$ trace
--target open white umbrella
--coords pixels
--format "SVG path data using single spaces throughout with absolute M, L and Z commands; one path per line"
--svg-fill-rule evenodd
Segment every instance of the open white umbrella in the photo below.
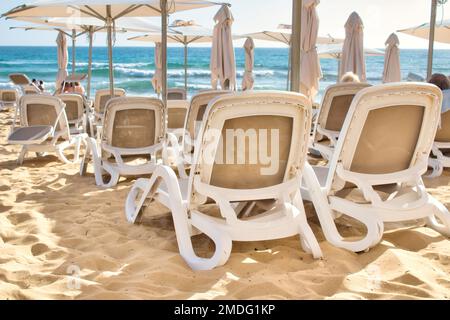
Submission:
M 67 43 L 65 34 L 61 31 L 58 34 L 56 41 L 57 45 L 58 72 L 57 73 L 55 86 L 57 90 L 58 89 L 62 87 L 61 86 L 62 82 L 66 79 L 67 75 L 68 56 Z
M 167 43 L 178 43 L 184 45 L 184 73 L 185 77 L 184 82 L 185 89 L 187 92 L 188 76 L 188 46 L 193 43 L 207 43 L 212 41 L 213 35 L 212 37 L 213 31 L 197 24 L 193 21 L 176 20 L 172 24 L 167 35 Z M 127 40 L 147 42 L 152 42 L 156 43 L 161 42 L 161 33 L 152 33 L 130 38 Z
M 247 39 L 244 44 L 245 56 L 245 69 L 243 77 L 242 85 L 242 89 L 243 91 L 248 90 L 252 90 L 254 85 L 253 69 L 254 65 L 254 49 L 255 47 L 253 39 L 249 37 Z
M 303 0 L 302 17 L 301 52 L 300 63 L 302 72 L 302 76 L 300 80 L 300 92 L 304 94 L 312 100 L 313 100 L 318 91 L 320 78 L 322 77 L 322 73 L 319 59 L 316 47 L 316 43 L 318 35 L 319 25 L 319 21 L 316 10 L 316 6 L 319 4 L 319 0 Z
M 213 37 L 213 41 L 211 53 L 211 81 L 213 89 L 217 89 L 218 83 L 220 83 L 222 89 L 236 90 L 236 73 L 235 58 L 232 33 L 231 27 L 234 21 L 233 15 L 227 5 L 223 5 L 214 18 L 215 23 Z
M 218 4 L 202 0 L 166 0 L 41 0 L 31 4 L 19 6 L 2 15 L 4 17 L 72 17 L 75 21 L 80 18 L 85 17 L 95 18 L 103 22 L 107 29 L 109 70 L 110 86 L 111 96 L 114 92 L 114 79 L 112 59 L 113 35 L 113 30 L 115 22 L 120 18 L 125 17 L 144 17 L 161 16 L 161 30 L 163 35 L 162 44 L 162 60 L 163 70 L 162 74 L 163 82 L 163 102 L 166 103 L 167 88 L 166 84 L 167 76 L 167 44 L 166 40 L 167 28 L 167 17 L 169 13 L 180 11 L 206 7 Z
M 72 75 L 75 76 L 76 58 L 76 41 L 75 39 L 87 34 L 89 42 L 88 67 L 87 95 L 89 99 L 90 97 L 92 72 L 92 59 L 93 37 L 94 33 L 103 31 L 106 32 L 106 27 L 96 26 L 86 24 L 76 25 L 67 20 L 66 24 L 62 21 L 67 18 L 58 18 L 57 20 L 44 18 L 18 18 L 14 20 L 31 22 L 42 25 L 44 26 L 28 26 L 10 27 L 10 29 L 22 29 L 26 31 L 34 30 L 41 31 L 54 31 L 61 32 L 66 36 L 72 39 Z M 84 18 L 83 22 L 89 23 L 88 19 L 97 21 L 97 19 Z M 127 32 L 123 29 L 116 29 L 115 32 Z
M 341 59 L 343 52 L 343 45 L 341 44 L 331 44 L 329 45 L 318 45 L 317 48 L 318 54 L 320 59 L 334 59 L 341 60 Z M 373 48 L 369 48 L 365 47 L 363 52 L 366 57 L 369 56 L 384 56 L 385 52 L 384 51 Z
M 154 75 L 152 79 L 152 84 L 155 91 L 158 95 L 161 93 L 162 85 L 162 74 L 161 43 L 159 42 L 157 43 L 156 43 L 154 51 L 155 71 Z
M 362 81 L 366 81 L 366 71 L 364 51 L 364 41 L 363 28 L 364 28 L 362 20 L 356 12 L 353 12 L 350 16 L 345 24 L 346 36 L 343 46 L 343 51 L 340 64 L 339 77 L 340 79 L 346 72 L 352 72 L 357 75 Z
M 242 36 L 245 37 L 251 37 L 252 39 L 282 43 L 290 47 L 291 43 L 292 29 L 291 25 L 284 24 L 280 24 L 277 29 L 260 31 L 261 32 L 249 33 Z M 326 36 L 317 36 L 316 44 L 328 45 L 331 44 L 338 44 L 343 43 L 344 40 L 342 39 L 335 38 L 330 35 Z M 289 84 L 291 61 L 291 55 L 289 51 L 288 64 L 288 68 L 287 85 L 289 88 Z
M 436 21 L 437 10 L 437 6 L 445 4 L 448 0 L 431 0 L 431 7 L 430 22 L 422 24 L 418 26 L 406 29 L 401 30 L 397 31 L 399 32 L 407 34 L 425 39 L 428 39 L 429 45 L 428 51 L 427 72 L 427 78 L 431 77 L 433 70 L 433 62 L 434 46 L 434 42 L 450 43 L 450 20 L 443 20 L 440 22 Z
M 383 75 L 383 83 L 393 82 L 397 82 L 401 81 L 400 59 L 399 50 L 399 40 L 396 34 L 392 33 L 388 38 L 385 44 L 386 44 L 385 59 Z
M 262 40 L 266 41 L 279 42 L 289 46 L 291 42 L 292 31 L 290 25 L 279 25 L 277 29 L 267 30 L 262 31 L 253 33 L 244 34 L 243 37 L 250 37 L 257 40 Z M 316 43 L 319 44 L 330 44 L 341 43 L 345 40 L 341 39 L 335 38 L 330 35 L 326 36 L 318 36 Z

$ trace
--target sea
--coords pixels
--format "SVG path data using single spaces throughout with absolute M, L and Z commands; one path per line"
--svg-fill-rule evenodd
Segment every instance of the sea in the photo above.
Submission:
M 8 74 L 18 72 L 27 74 L 31 78 L 43 80 L 47 90 L 53 91 L 57 68 L 57 52 L 56 47 L 30 47 L 0 46 L 0 87 L 9 87 Z M 150 47 L 114 47 L 114 64 L 115 86 L 126 89 L 128 95 L 155 95 L 151 82 L 155 69 L 154 58 L 154 49 Z M 285 90 L 287 85 L 288 65 L 288 48 L 256 48 L 254 72 L 256 90 Z M 192 96 L 197 91 L 210 88 L 210 74 L 209 70 L 210 48 L 194 47 L 188 49 L 188 95 Z M 409 72 L 425 77 L 427 61 L 427 50 L 403 49 L 401 53 L 401 68 L 403 80 L 407 80 Z M 109 87 L 107 47 L 95 47 L 93 51 L 93 64 L 92 91 Z M 168 80 L 170 88 L 184 87 L 184 59 L 183 48 L 171 47 L 168 50 Z M 320 83 L 320 91 L 315 100 L 320 101 L 326 87 L 336 83 L 338 70 L 338 61 L 333 59 L 320 59 L 323 77 Z M 376 84 L 381 82 L 384 62 L 384 57 L 366 57 L 367 79 L 369 83 Z M 450 50 L 436 50 L 434 60 L 434 72 L 439 72 L 450 75 Z M 88 47 L 78 47 L 76 51 L 76 73 L 87 73 L 88 59 Z M 243 48 L 236 48 L 237 81 L 240 88 L 244 71 L 245 56 Z M 69 47 L 69 61 L 71 60 L 71 51 Z M 67 69 L 71 70 L 71 61 Z

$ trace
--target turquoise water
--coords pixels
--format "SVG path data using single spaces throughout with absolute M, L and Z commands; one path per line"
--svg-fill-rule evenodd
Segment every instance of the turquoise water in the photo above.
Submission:
M 57 69 L 56 58 L 56 47 L 0 47 L 0 87 L 8 85 L 8 74 L 14 72 L 24 72 L 30 77 L 44 80 L 48 89 L 53 90 L 55 77 Z M 116 86 L 126 89 L 131 95 L 148 95 L 155 94 L 150 82 L 154 69 L 153 48 L 133 47 L 116 47 L 114 51 L 115 79 Z M 277 89 L 282 90 L 286 88 L 288 48 L 256 48 L 255 53 L 255 89 Z M 189 48 L 189 95 L 199 90 L 210 88 L 209 62 L 210 56 L 210 48 Z M 406 78 L 410 71 L 425 76 L 427 54 L 426 50 L 401 50 L 401 65 L 403 78 Z M 168 55 L 169 70 L 168 75 L 169 87 L 184 87 L 183 48 L 168 48 Z M 108 87 L 108 79 L 107 48 L 94 48 L 93 61 L 93 90 Z M 338 64 L 336 60 L 322 59 L 321 64 L 324 77 L 321 82 L 319 98 L 327 86 L 336 82 Z M 369 82 L 375 84 L 381 82 L 384 61 L 384 57 L 367 57 L 367 77 Z M 435 54 L 434 71 L 450 74 L 450 50 L 437 50 Z M 77 50 L 77 73 L 87 73 L 87 66 L 88 48 L 80 46 Z M 236 48 L 236 58 L 239 87 L 241 83 L 244 66 L 244 53 L 242 48 Z M 71 63 L 67 69 L 71 70 Z

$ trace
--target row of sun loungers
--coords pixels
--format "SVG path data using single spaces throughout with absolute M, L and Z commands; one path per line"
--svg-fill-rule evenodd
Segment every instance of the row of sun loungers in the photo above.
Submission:
M 84 111 L 80 108 L 81 102 L 70 96 L 23 95 L 15 115 L 20 117 L 20 128 L 14 127 L 8 143 L 23 145 L 19 163 L 30 150 L 38 154 L 53 151 L 65 162 L 70 162 L 62 152 L 69 147 L 76 148 L 73 161 L 77 161 L 81 144 L 86 148 L 80 169 L 81 175 L 86 173 L 89 163 L 93 164 L 96 185 L 106 188 L 114 187 L 122 176 L 138 176 L 125 201 L 125 217 L 131 223 L 138 223 L 140 216 L 151 211 L 152 202 L 158 202 L 171 209 L 180 254 L 194 270 L 211 269 L 225 263 L 231 253 L 233 241 L 255 241 L 275 239 L 298 235 L 301 247 L 317 259 L 323 256 L 320 246 L 308 223 L 303 205 L 303 200 L 312 201 L 327 241 L 336 246 L 355 252 L 365 251 L 381 242 L 385 223 L 425 219 L 428 226 L 450 237 L 450 216 L 445 206 L 428 194 L 421 179 L 428 166 L 441 160 L 438 137 L 445 134 L 440 115 L 443 94 L 436 86 L 420 83 L 397 83 L 388 85 L 342 84 L 328 88 L 313 127 L 311 102 L 299 94 L 273 91 L 234 93 L 223 91 L 204 91 L 192 98 L 187 108 L 175 103 L 166 110 L 159 99 L 127 96 L 119 88 L 114 99 L 109 98 L 109 90 L 91 106 L 84 103 Z M 360 239 L 345 239 L 339 233 L 334 219 L 342 215 L 346 215 L 365 225 L 368 233 Z M 200 233 L 206 234 L 216 245 L 211 258 L 197 257 L 190 237 Z M 321 154 L 328 165 L 311 166 L 308 161 L 308 152 Z M 80 120 L 80 114 L 89 114 L 93 124 L 88 136 L 85 122 Z M 210 213 L 211 206 L 217 208 L 218 214 Z M 181 92 L 170 98 L 185 98 Z

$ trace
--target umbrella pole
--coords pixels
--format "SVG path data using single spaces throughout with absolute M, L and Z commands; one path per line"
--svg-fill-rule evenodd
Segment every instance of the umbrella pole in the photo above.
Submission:
M 300 65 L 301 43 L 301 24 L 302 4 L 302 0 L 292 0 L 292 35 L 290 51 L 291 55 L 290 79 L 290 90 L 294 92 L 300 92 Z
M 113 60 L 112 45 L 112 22 L 111 9 L 111 5 L 106 5 L 107 11 L 107 17 L 106 21 L 107 29 L 108 53 L 109 66 L 109 70 L 110 92 L 110 98 L 114 97 L 114 78 L 113 65 L 112 58 Z
M 87 96 L 89 100 L 91 93 L 91 88 L 92 68 L 92 64 L 93 44 L 93 26 L 89 27 L 89 51 L 88 56 L 89 54 L 88 61 L 88 75 L 87 92 Z
M 437 4 L 437 0 L 432 0 L 431 13 L 430 23 L 429 42 L 428 56 L 427 73 L 427 79 L 430 79 L 431 76 L 433 71 L 433 60 L 434 46 L 435 32 L 436 20 Z
M 185 35 L 184 53 L 184 85 L 186 94 L 187 94 L 188 82 L 188 46 L 186 42 L 186 37 Z
M 161 51 L 162 73 L 162 99 L 165 109 L 167 106 L 167 21 L 167 0 L 160 0 L 161 12 L 161 28 L 162 32 Z
M 76 31 L 74 28 L 72 31 L 72 74 L 75 74 L 76 62 Z
M 289 91 L 290 87 L 290 76 L 291 72 L 290 74 L 291 64 L 291 58 L 290 51 L 289 49 L 288 56 L 288 63 L 287 80 L 286 91 Z

